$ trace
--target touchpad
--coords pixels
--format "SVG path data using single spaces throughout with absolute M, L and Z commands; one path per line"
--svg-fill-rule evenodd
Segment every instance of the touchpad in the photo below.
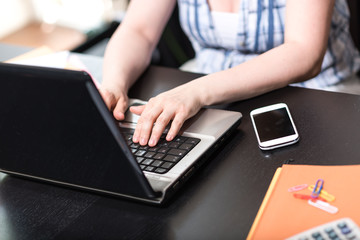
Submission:
M 145 105 L 147 102 L 137 99 L 129 99 L 129 106 L 126 112 L 125 113 L 125 117 L 124 122 L 137 123 L 138 120 L 140 116 L 135 114 L 134 114 L 129 110 L 131 106 L 138 106 Z

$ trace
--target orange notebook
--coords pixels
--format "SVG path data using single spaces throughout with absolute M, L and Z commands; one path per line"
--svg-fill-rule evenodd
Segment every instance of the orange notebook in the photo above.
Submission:
M 360 226 L 360 165 L 336 166 L 286 165 L 278 169 L 275 174 L 249 233 L 247 239 L 261 240 L 284 239 L 306 230 L 331 221 L 344 217 L 349 217 Z M 305 200 L 296 198 L 287 190 L 291 187 L 303 184 L 314 185 L 319 178 L 324 180 L 323 190 L 335 196 L 335 200 L 329 203 L 338 208 L 338 212 L 334 214 L 329 213 L 312 206 Z M 310 195 L 311 191 L 306 188 L 296 193 Z

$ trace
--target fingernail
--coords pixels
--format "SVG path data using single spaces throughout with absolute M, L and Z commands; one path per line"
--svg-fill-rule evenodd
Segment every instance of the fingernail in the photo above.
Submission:
M 173 135 L 169 134 L 166 136 L 166 140 L 168 141 L 172 141 L 174 137 Z
M 140 141 L 141 146 L 142 145 L 146 145 L 147 142 L 145 138 L 141 138 Z
M 151 146 L 155 146 L 156 144 L 156 140 L 152 138 L 151 138 L 149 142 L 150 147 Z
M 137 143 L 139 141 L 138 136 L 135 136 L 134 134 L 132 141 L 135 143 Z

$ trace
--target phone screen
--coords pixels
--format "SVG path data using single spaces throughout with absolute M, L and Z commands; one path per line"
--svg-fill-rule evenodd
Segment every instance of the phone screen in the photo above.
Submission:
M 295 130 L 294 129 L 286 108 L 281 108 L 257 114 L 256 113 L 253 117 L 258 133 L 261 142 L 269 141 L 270 140 L 279 138 L 295 134 Z

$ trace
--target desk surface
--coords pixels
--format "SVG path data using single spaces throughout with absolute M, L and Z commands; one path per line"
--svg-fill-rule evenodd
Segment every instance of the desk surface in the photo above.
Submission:
M 165 206 L 159 207 L 151 206 L 120 199 L 112 198 L 7 176 L 0 174 L 0 239 L 166 239 L 245 239 L 276 169 L 288 160 L 292 164 L 310 164 L 331 165 L 360 163 L 360 149 L 357 145 L 360 141 L 360 96 L 291 87 L 287 87 L 252 99 L 219 107 L 243 112 L 244 118 L 237 131 L 221 150 L 215 153 L 210 159 Z M 264 152 L 258 148 L 254 132 L 252 128 L 249 113 L 252 109 L 279 102 L 288 103 L 301 138 L 299 143 L 280 149 Z M 191 80 L 198 75 L 160 67 L 151 67 L 130 91 L 130 96 L 145 99 L 181 83 Z
M 13 58 L 31 50 L 33 48 L 23 46 L 13 45 L 0 43 L 0 61 L 5 61 Z

